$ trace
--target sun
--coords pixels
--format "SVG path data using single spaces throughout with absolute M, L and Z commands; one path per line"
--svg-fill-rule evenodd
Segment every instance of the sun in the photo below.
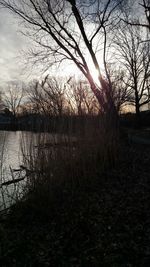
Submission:
M 62 74 L 67 77 L 72 76 L 78 77 L 79 78 L 81 77 L 81 73 L 80 71 L 75 64 L 71 63 L 73 64 L 64 65 L 58 70 L 57 68 L 57 73 L 58 77 L 59 75 L 61 76 Z M 98 86 L 99 84 L 99 75 L 98 71 L 92 63 L 91 62 L 88 64 L 90 73 L 94 81 Z

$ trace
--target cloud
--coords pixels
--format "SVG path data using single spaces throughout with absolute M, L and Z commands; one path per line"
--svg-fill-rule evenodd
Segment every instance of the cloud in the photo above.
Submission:
M 11 80 L 18 79 L 22 73 L 23 66 L 21 65 L 21 61 L 20 52 L 26 47 L 26 43 L 25 39 L 21 33 L 19 33 L 17 21 L 15 19 L 7 10 L 1 8 L 0 13 L 0 85 L 1 85 L 9 80 Z

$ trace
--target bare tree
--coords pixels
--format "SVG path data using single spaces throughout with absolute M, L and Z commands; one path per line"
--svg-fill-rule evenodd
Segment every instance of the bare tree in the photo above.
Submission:
M 3 94 L 3 99 L 5 107 L 9 109 L 12 113 L 14 117 L 15 119 L 18 112 L 23 100 L 25 91 L 24 89 L 24 85 L 21 83 L 14 81 L 12 81 L 8 83 Z
M 98 0 L 97 1 L 63 0 L 25 0 L 16 1 L 4 0 L 0 0 L 0 5 L 3 7 L 8 9 L 14 13 L 25 22 L 24 30 L 26 26 L 26 32 L 32 36 L 37 45 L 43 49 L 39 50 L 33 51 L 34 56 L 39 62 L 40 58 L 43 64 L 47 64 L 48 68 L 51 64 L 51 60 L 52 56 L 56 64 L 58 61 L 59 63 L 66 59 L 73 62 L 83 74 L 88 81 L 93 92 L 97 99 L 102 110 L 110 114 L 111 115 L 116 113 L 116 111 L 112 96 L 112 86 L 107 72 L 105 58 L 107 36 L 112 28 L 112 26 L 116 24 L 119 18 L 118 10 L 117 8 L 121 1 L 107 0 L 106 2 Z M 100 38 L 103 39 L 104 50 L 105 79 L 102 75 L 99 64 L 97 50 L 99 50 Z M 97 84 L 94 80 L 91 73 L 91 65 L 93 65 L 98 73 L 99 84 Z
M 4 106 L 4 104 L 2 96 L 2 92 L 0 90 L 0 112 L 3 110 Z
M 143 0 L 143 2 L 139 4 L 144 8 L 146 18 L 147 20 L 147 26 L 144 27 L 148 27 L 150 31 L 150 0 Z
M 114 63 L 112 67 L 110 65 L 109 70 L 110 74 L 109 74 L 111 79 L 113 91 L 113 97 L 116 108 L 119 114 L 122 110 L 126 105 L 129 105 L 133 98 L 133 91 L 130 85 L 130 76 L 127 75 L 124 69 L 121 69 L 119 66 L 119 69 L 115 68 Z
M 135 107 L 137 118 L 140 114 L 140 108 L 150 102 L 149 88 L 150 84 L 150 44 L 147 42 L 142 42 L 142 36 L 139 28 L 134 28 L 129 25 L 123 30 L 120 28 L 119 33 L 120 38 L 116 38 L 115 42 L 117 46 L 117 49 L 120 63 L 126 73 L 126 75 L 129 79 L 125 82 L 131 92 L 132 90 L 132 96 L 130 93 L 130 98 L 129 102 L 133 104 Z
M 149 30 L 150 32 L 150 0 L 142 0 L 138 2 L 138 9 L 139 11 L 137 15 L 137 11 L 135 7 L 136 2 L 134 1 L 129 1 L 128 6 L 128 11 L 127 13 L 127 8 L 125 11 L 124 9 L 123 16 L 122 20 L 129 25 L 134 26 L 141 27 Z
M 30 85 L 27 91 L 28 91 L 29 97 L 31 102 L 34 106 L 34 111 L 38 112 L 39 113 L 41 112 L 47 115 L 57 115 L 61 116 L 65 111 L 65 93 L 64 95 L 65 89 L 65 85 L 62 79 L 61 78 L 51 77 L 46 76 L 41 82 L 37 81 L 33 81 Z
M 73 113 L 77 113 L 78 115 L 82 115 L 86 114 L 90 115 L 93 114 L 97 114 L 100 110 L 100 106 L 99 108 L 98 102 L 93 92 L 91 92 L 89 84 L 84 78 L 84 80 L 82 79 L 77 80 L 73 79 L 69 79 L 69 92 L 66 97 L 66 98 L 68 101 L 68 103 L 71 108 L 73 112 Z

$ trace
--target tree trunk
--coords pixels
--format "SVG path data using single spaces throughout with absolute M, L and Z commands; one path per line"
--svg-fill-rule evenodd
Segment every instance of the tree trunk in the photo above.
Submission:
M 135 98 L 136 102 L 135 102 L 136 116 L 135 126 L 138 128 L 141 126 L 140 115 L 140 107 L 138 93 L 136 89 L 135 91 Z
M 139 105 L 136 105 L 136 120 L 135 125 L 138 129 L 139 127 L 140 129 L 141 123 L 140 110 Z

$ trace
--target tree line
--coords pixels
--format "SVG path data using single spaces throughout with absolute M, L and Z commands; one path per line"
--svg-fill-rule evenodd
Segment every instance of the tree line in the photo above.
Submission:
M 73 62 L 77 67 L 84 77 L 83 80 L 76 82 L 71 77 L 65 83 L 54 78 L 46 76 L 41 82 L 37 81 L 33 81 L 28 87 L 29 98 L 34 105 L 34 108 L 41 112 L 52 112 L 61 115 L 64 110 L 70 113 L 74 111 L 79 114 L 99 112 L 107 114 L 112 118 L 111 125 L 112 126 L 122 106 L 126 104 L 134 106 L 137 118 L 139 119 L 141 107 L 150 102 L 150 55 L 149 50 L 150 42 L 149 38 L 150 22 L 150 5 L 149 0 L 142 0 L 137 3 L 132 0 L 111 0 L 103 1 L 99 0 L 95 1 L 90 0 L 86 1 L 74 0 L 59 0 L 55 1 L 51 0 L 35 0 L 19 1 L 0 0 L 0 6 L 7 9 L 18 17 L 22 22 L 24 33 L 37 45 L 30 50 L 30 55 L 34 64 L 42 65 L 44 70 L 49 70 L 53 64 L 60 64 L 64 61 Z M 91 70 L 91 65 L 95 66 L 95 70 L 98 74 L 98 81 L 94 80 Z M 19 100 L 16 104 L 20 104 Z M 99 53 L 100 49 L 102 53 Z

